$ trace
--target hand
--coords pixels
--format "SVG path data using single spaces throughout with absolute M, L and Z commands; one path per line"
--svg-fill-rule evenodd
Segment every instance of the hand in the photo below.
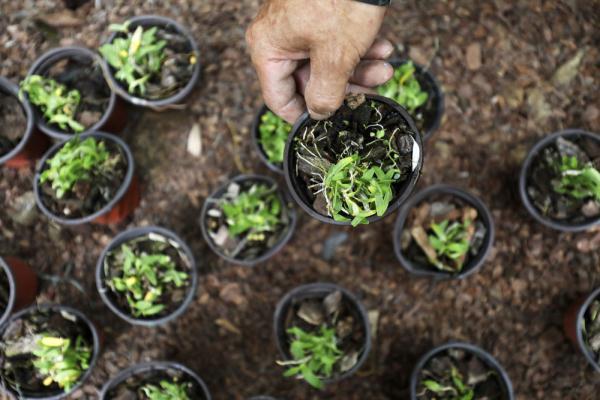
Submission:
M 257 71 L 265 103 L 275 113 L 292 124 L 307 108 L 313 119 L 325 119 L 340 107 L 347 92 L 364 92 L 389 80 L 393 74 L 393 66 L 383 61 L 394 51 L 390 42 L 383 40 L 375 40 L 387 8 L 349 0 L 267 0 L 245 34 L 250 50 L 252 61 Z

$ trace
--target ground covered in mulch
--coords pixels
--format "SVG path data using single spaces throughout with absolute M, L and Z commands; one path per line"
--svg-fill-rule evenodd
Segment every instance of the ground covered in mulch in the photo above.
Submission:
M 386 19 L 383 35 L 397 43 L 398 53 L 430 66 L 446 93 L 446 115 L 440 129 L 428 144 L 420 187 L 439 182 L 457 184 L 482 197 L 492 210 L 498 232 L 494 249 L 481 271 L 463 281 L 434 282 L 409 276 L 395 260 L 392 244 L 393 215 L 376 225 L 350 229 L 324 225 L 302 213 L 295 236 L 279 255 L 255 269 L 224 264 L 204 243 L 198 221 L 203 200 L 228 177 L 243 172 L 267 173 L 251 146 L 249 129 L 254 112 L 261 103 L 259 89 L 244 43 L 244 31 L 260 1 L 176 0 L 167 2 L 102 0 L 98 9 L 90 1 L 73 14 L 65 12 L 61 0 L 0 1 L 0 74 L 15 81 L 23 78 L 34 58 L 53 46 L 76 44 L 95 47 L 108 36 L 107 25 L 137 14 L 160 13 L 184 23 L 194 33 L 202 51 L 203 79 L 187 108 L 162 113 L 136 112 L 124 136 L 132 147 L 143 186 L 143 202 L 131 220 L 119 227 L 60 228 L 41 215 L 15 209 L 31 201 L 32 171 L 0 170 L 0 254 L 16 254 L 31 264 L 43 278 L 39 300 L 72 304 L 94 318 L 105 331 L 104 349 L 90 381 L 71 398 L 96 399 L 98 389 L 110 377 L 135 362 L 161 359 L 176 360 L 194 369 L 205 380 L 216 399 L 240 399 L 262 393 L 289 399 L 406 399 L 409 374 L 418 357 L 433 346 L 454 339 L 472 342 L 491 352 L 505 366 L 514 383 L 518 399 L 598 399 L 600 380 L 567 340 L 561 326 L 564 311 L 572 301 L 600 284 L 600 231 L 566 235 L 544 228 L 528 215 L 518 199 L 517 178 L 520 164 L 535 141 L 549 133 L 570 126 L 600 132 L 599 8 L 596 1 L 475 2 L 395 1 Z M 369 310 L 379 312 L 378 326 L 371 358 L 356 377 L 331 386 L 319 394 L 304 384 L 283 378 L 273 337 L 271 320 L 276 302 L 289 288 L 313 281 L 335 281 L 357 294 Z M 155 329 L 131 327 L 112 314 L 95 291 L 94 268 L 102 248 L 123 228 L 156 223 L 172 229 L 189 242 L 202 274 L 196 301 L 182 317 L 167 326 Z M 186 152 L 188 134 L 195 123 L 199 126 L 203 143 L 199 158 Z M 558 68 L 573 59 L 576 74 Z M 343 241 L 332 253 L 329 243 Z

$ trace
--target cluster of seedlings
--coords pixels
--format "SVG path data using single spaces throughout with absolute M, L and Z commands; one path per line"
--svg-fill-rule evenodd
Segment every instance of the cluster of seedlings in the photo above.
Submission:
M 291 132 L 292 126 L 281 118 L 268 109 L 260 116 L 260 121 L 258 126 L 259 136 L 258 141 L 262 150 L 271 164 L 281 167 L 284 159 L 284 152 L 287 139 L 290 132 Z

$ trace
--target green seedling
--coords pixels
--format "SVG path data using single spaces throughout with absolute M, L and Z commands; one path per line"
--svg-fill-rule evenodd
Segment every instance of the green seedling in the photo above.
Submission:
M 333 368 L 336 362 L 342 357 L 342 353 L 337 346 L 337 339 L 335 333 L 335 329 L 322 325 L 318 333 L 308 333 L 298 327 L 288 328 L 287 333 L 293 338 L 289 349 L 294 360 L 290 361 L 278 362 L 282 365 L 292 365 L 284 374 L 285 377 L 295 376 L 300 377 L 315 388 L 320 389 L 324 386 L 322 379 L 331 377 L 333 373 Z
M 81 99 L 81 96 L 78 90 L 68 90 L 66 86 L 57 82 L 52 79 L 43 77 L 39 75 L 32 75 L 20 82 L 20 96 L 22 97 L 23 93 L 27 93 L 29 101 L 40 108 L 43 113 L 44 118 L 50 123 L 56 124 L 63 130 L 70 129 L 76 133 L 84 131 L 85 127 L 74 119 L 78 107 Z
M 141 390 L 147 400 L 191 400 L 187 392 L 190 385 L 186 383 L 182 383 L 170 382 L 166 380 L 160 380 L 159 386 L 151 384 L 147 384 L 142 387 Z
M 395 69 L 392 79 L 378 88 L 378 94 L 392 99 L 404 107 L 412 114 L 428 100 L 428 93 L 422 90 L 420 85 L 415 76 L 416 69 L 412 61 L 408 61 Z
M 579 162 L 577 158 L 573 156 L 563 156 L 560 164 L 557 168 L 561 178 L 554 184 L 554 189 L 557 193 L 566 195 L 578 199 L 582 199 L 591 198 L 600 201 L 600 172 L 591 163 L 585 164 Z
M 282 209 L 282 204 L 275 187 L 269 187 L 263 184 L 254 184 L 247 190 L 241 191 L 235 199 L 231 200 L 225 200 L 221 202 L 221 207 L 225 216 L 230 236 L 234 237 L 243 233 L 247 233 L 246 237 L 250 240 L 259 240 L 264 236 L 263 232 L 271 232 L 275 230 L 280 221 Z
M 164 310 L 166 306 L 160 302 L 162 295 L 168 292 L 173 287 L 178 288 L 186 285 L 189 278 L 188 273 L 178 270 L 176 264 L 169 255 L 157 253 L 158 254 L 135 253 L 129 245 L 123 244 L 115 254 L 115 264 L 121 267 L 122 275 L 113 277 L 108 283 L 109 287 L 114 291 L 125 295 L 131 311 L 135 317 L 146 317 L 155 315 Z
M 40 174 L 40 183 L 50 182 L 52 188 L 55 192 L 57 198 L 62 198 L 66 193 L 70 192 L 77 183 L 91 181 L 96 176 L 110 172 L 119 160 L 119 156 L 112 157 L 106 148 L 105 143 L 94 138 L 89 137 L 82 141 L 78 136 L 66 142 L 58 152 L 46 162 L 49 167 Z
M 439 260 L 432 260 L 438 269 L 457 272 L 462 268 L 462 258 L 468 252 L 470 245 L 467 231 L 471 221 L 466 221 L 463 223 L 456 221 L 451 223 L 447 219 L 438 224 L 432 223 L 431 227 L 433 234 L 428 236 L 429 243 L 434 249 L 438 258 L 446 257 L 455 261 L 455 267 L 449 266 Z
M 153 77 L 160 73 L 165 57 L 164 49 L 167 44 L 165 40 L 158 40 L 156 36 L 156 26 L 144 31 L 143 26 L 138 26 L 132 34 L 129 29 L 129 22 L 122 24 L 111 24 L 108 28 L 112 31 L 122 33 L 124 37 L 117 37 L 110 43 L 102 45 L 99 50 L 108 63 L 116 70 L 115 77 L 119 80 L 127 83 L 129 93 L 144 95 L 146 91 L 146 83 Z
M 470 400 L 474 399 L 475 392 L 473 387 L 464 382 L 462 376 L 456 367 L 452 366 L 450 372 L 448 383 L 441 383 L 432 379 L 427 379 L 422 381 L 422 385 L 426 388 L 426 390 L 434 393 L 442 399 L 453 400 Z
M 287 138 L 291 130 L 292 126 L 269 110 L 260 117 L 261 121 L 259 127 L 260 140 L 259 141 L 269 161 L 273 163 L 283 163 L 284 151 Z
M 45 377 L 43 381 L 43 385 L 48 386 L 55 383 L 66 392 L 70 390 L 89 367 L 89 363 L 91 356 L 91 350 L 85 343 L 82 337 L 78 336 L 74 342 L 70 339 L 52 335 L 53 334 L 44 333 L 36 337 L 36 346 L 32 353 L 36 357 L 33 362 L 33 365 L 40 375 Z

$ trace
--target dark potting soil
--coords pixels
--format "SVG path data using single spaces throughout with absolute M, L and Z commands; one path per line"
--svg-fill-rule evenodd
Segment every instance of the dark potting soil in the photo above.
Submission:
M 157 370 L 139 371 L 123 381 L 107 392 L 106 400 L 147 400 L 147 396 L 145 396 L 141 389 L 146 385 L 150 384 L 160 387 L 160 381 L 166 381 L 179 384 L 184 383 L 187 388 L 186 393 L 191 400 L 202 400 L 206 399 L 204 392 L 196 380 L 183 371 L 171 368 L 166 370 Z
M 475 400 L 508 400 L 498 373 L 475 354 L 461 349 L 450 349 L 445 352 L 437 354 L 425 364 L 418 377 L 417 400 L 453 400 L 467 398 L 471 398 Z M 456 384 L 452 376 L 452 369 L 455 369 L 455 375 L 465 386 L 464 390 L 473 390 L 473 397 L 461 397 L 466 395 L 460 386 Z M 424 382 L 433 381 L 446 388 L 450 389 L 437 392 L 427 389 Z
M 154 233 L 135 238 L 121 244 L 108 253 L 104 261 L 103 276 L 106 288 L 111 288 L 107 295 L 121 311 L 134 317 L 143 319 L 144 317 L 134 316 L 124 292 L 120 292 L 112 288 L 111 279 L 115 277 L 123 278 L 122 260 L 122 245 L 127 245 L 136 256 L 144 254 L 156 254 L 167 255 L 175 263 L 177 271 L 188 273 L 188 277 L 183 285 L 177 287 L 172 283 L 166 284 L 164 292 L 155 300 L 153 304 L 161 304 L 166 307 L 159 313 L 149 316 L 149 318 L 156 319 L 166 316 L 177 310 L 185 299 L 191 283 L 192 269 L 191 261 L 185 254 L 178 243 L 162 235 Z M 148 282 L 144 280 L 142 292 L 147 293 L 150 286 Z M 157 267 L 155 271 L 160 278 L 160 272 Z
M 10 288 L 9 279 L 4 269 L 0 269 L 0 318 L 4 314 L 7 309 L 10 297 Z
M 293 158 L 290 162 L 291 168 L 304 184 L 303 190 L 313 206 L 314 210 L 325 216 L 330 216 L 327 207 L 327 202 L 322 185 L 324 172 L 344 157 L 357 153 L 369 166 L 394 167 L 400 169 L 400 178 L 392 184 L 393 196 L 392 202 L 398 195 L 398 188 L 409 177 L 412 170 L 413 148 L 415 144 L 412 130 L 401 114 L 387 104 L 374 100 L 365 99 L 365 95 L 349 95 L 333 116 L 324 121 L 309 120 L 305 125 L 299 128 L 299 132 L 294 139 L 294 151 Z M 400 157 L 392 162 L 387 156 L 388 146 L 375 134 L 382 129 L 386 130 L 383 138 L 388 140 L 393 150 L 399 153 Z
M 8 153 L 19 143 L 25 132 L 27 125 L 27 119 L 21 104 L 15 96 L 0 90 L 0 157 Z
M 72 190 L 66 193 L 62 198 L 58 199 L 55 192 L 51 186 L 51 182 L 47 181 L 41 184 L 41 199 L 45 206 L 55 215 L 70 218 L 78 218 L 93 214 L 107 205 L 115 196 L 123 183 L 128 167 L 125 154 L 121 148 L 115 143 L 109 140 L 99 140 L 99 143 L 104 142 L 107 150 L 112 158 L 117 156 L 118 160 L 113 168 L 106 173 L 100 173 L 97 171 L 91 171 L 92 178 L 88 181 L 83 181 L 76 183 Z
M 526 184 L 526 189 L 533 205 L 539 210 L 541 214 L 549 218 L 575 224 L 600 216 L 600 201 L 589 198 L 578 199 L 568 195 L 557 193 L 554 189 L 554 184 L 560 180 L 561 175 L 556 166 L 560 165 L 562 157 L 576 157 L 580 164 L 592 163 L 595 168 L 600 169 L 600 145 L 598 141 L 585 137 L 573 140 L 559 137 L 554 143 L 541 150 L 532 162 Z
M 584 315 L 584 323 L 582 327 L 584 341 L 595 356 L 596 361 L 600 363 L 600 298 L 597 298 L 590 303 Z
M 364 329 L 361 325 L 362 320 L 360 314 L 338 290 L 327 295 L 315 296 L 293 299 L 291 305 L 284 316 L 284 327 L 286 334 L 288 350 L 294 338 L 286 333 L 289 328 L 298 327 L 307 333 L 320 334 L 320 328 L 324 325 L 328 328 L 334 328 L 338 349 L 342 352 L 342 356 L 334 365 L 332 376 L 327 378 L 335 378 L 354 367 L 365 348 L 365 340 Z
M 44 376 L 39 375 L 33 365 L 35 357 L 31 352 L 35 343 L 33 336 L 37 334 L 48 333 L 56 337 L 69 338 L 74 343 L 78 336 L 81 336 L 88 349 L 93 350 L 93 336 L 87 325 L 75 316 L 65 311 L 37 310 L 37 313 L 29 314 L 12 322 L 6 329 L 1 338 L 2 343 L 7 345 L 0 346 L 0 377 L 2 384 L 14 389 L 18 388 L 26 396 L 34 396 L 43 393 L 57 393 L 63 390 L 54 382 L 48 386 L 43 385 Z M 26 338 L 32 338 L 32 340 L 22 340 Z

